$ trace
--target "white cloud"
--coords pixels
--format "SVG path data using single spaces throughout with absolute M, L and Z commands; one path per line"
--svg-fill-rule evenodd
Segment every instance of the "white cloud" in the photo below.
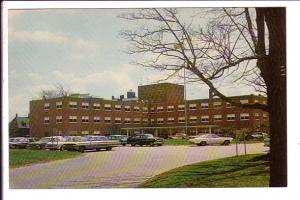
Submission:
M 46 42 L 52 43 L 56 43 L 60 44 L 64 42 L 68 41 L 68 37 L 65 34 L 61 33 L 57 33 L 46 31 L 40 31 L 36 30 L 38 31 L 12 31 L 10 36 L 14 38 L 15 39 L 26 41 Z

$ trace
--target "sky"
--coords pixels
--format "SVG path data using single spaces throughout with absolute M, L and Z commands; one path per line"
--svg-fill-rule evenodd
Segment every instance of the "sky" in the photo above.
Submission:
M 9 103 L 9 117 L 10 121 L 14 117 L 16 113 L 20 116 L 27 116 L 29 112 L 29 101 L 33 99 L 37 99 L 42 90 L 54 89 L 57 84 L 62 85 L 66 90 L 76 93 L 87 93 L 104 98 L 118 97 L 119 95 L 124 94 L 131 89 L 137 93 L 138 85 L 145 84 L 156 83 L 166 77 L 164 73 L 151 70 L 147 70 L 132 64 L 131 63 L 140 57 L 133 55 L 129 55 L 125 52 L 128 47 L 128 42 L 119 35 L 120 31 L 132 26 L 129 22 L 118 17 L 118 15 L 130 11 L 125 9 L 33 9 L 29 10 L 8 10 L 8 81 Z M 208 88 L 202 84 L 187 84 L 187 99 L 208 98 Z M 224 86 L 223 92 L 228 95 L 237 95 L 255 93 L 252 88 L 231 86 L 226 88 Z M 168 82 L 183 83 L 183 80 L 169 80 Z M 187 8 L 183 12 L 190 13 Z

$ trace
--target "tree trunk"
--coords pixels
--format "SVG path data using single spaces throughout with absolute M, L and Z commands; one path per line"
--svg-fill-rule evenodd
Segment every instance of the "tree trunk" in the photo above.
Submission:
M 286 108 L 287 110 L 286 101 L 286 16 L 285 8 L 265 8 L 264 10 L 266 23 L 269 33 L 269 54 L 267 60 L 267 65 L 265 73 L 270 77 L 266 81 L 267 87 L 268 101 L 270 125 L 270 187 L 287 187 L 287 115 Z

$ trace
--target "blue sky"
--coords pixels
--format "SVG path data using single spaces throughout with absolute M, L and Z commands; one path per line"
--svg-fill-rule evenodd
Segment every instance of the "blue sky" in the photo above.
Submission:
M 12 119 L 17 112 L 21 116 L 27 116 L 29 111 L 29 100 L 38 98 L 40 91 L 48 89 L 54 89 L 58 83 L 64 86 L 64 88 L 72 92 L 87 93 L 105 98 L 109 98 L 123 94 L 132 89 L 137 92 L 137 87 L 141 84 L 154 83 L 164 78 L 166 74 L 150 70 L 146 70 L 131 64 L 137 57 L 125 53 L 128 46 L 127 41 L 120 37 L 119 32 L 123 29 L 129 28 L 133 25 L 124 20 L 117 17 L 120 13 L 129 12 L 125 9 L 37 9 L 33 10 L 9 10 L 8 15 L 8 65 L 9 97 L 9 119 Z M 187 85 L 187 99 L 200 98 L 207 98 L 208 94 L 208 88 L 203 85 Z M 224 88 L 223 92 L 228 95 L 234 95 L 254 93 L 251 88 L 241 88 L 233 86 L 229 88 Z M 182 80 L 172 80 L 178 83 L 182 83 Z

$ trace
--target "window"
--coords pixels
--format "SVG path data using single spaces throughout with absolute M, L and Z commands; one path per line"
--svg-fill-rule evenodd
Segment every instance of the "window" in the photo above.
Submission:
M 146 113 L 148 112 L 148 108 L 147 107 L 143 107 L 143 112 Z
M 93 134 L 98 135 L 100 135 L 100 131 L 99 130 L 95 130 L 93 133 Z
M 62 116 L 56 116 L 56 123 L 62 123 L 62 118 L 63 120 Z
M 181 123 L 185 123 L 185 117 L 178 117 L 178 122 Z
M 241 105 L 242 104 L 246 104 L 249 103 L 249 100 L 247 99 L 243 99 L 245 100 L 240 100 Z
M 191 124 L 192 123 L 196 123 L 197 121 L 197 116 L 190 116 L 189 120 Z
M 124 121 L 125 124 L 130 124 L 131 123 L 131 119 L 129 118 L 125 118 Z
M 214 115 L 214 120 L 215 122 L 222 121 L 222 115 Z
M 259 100 L 255 99 L 254 102 L 255 103 L 259 103 Z
M 231 105 L 233 104 L 226 102 L 226 108 L 228 108 L 235 107 Z
M 105 111 L 111 111 L 111 104 L 105 104 L 104 107 Z
M 89 123 L 89 117 L 87 116 L 82 116 L 82 123 Z
M 148 123 L 148 119 L 146 118 L 144 118 L 143 121 L 144 124 L 147 124 Z
M 121 124 L 121 118 L 120 117 L 116 117 L 115 120 L 115 124 Z
M 151 109 L 151 113 L 154 113 L 155 112 L 155 108 L 153 107 L 151 107 L 150 111 Z
M 130 112 L 131 110 L 130 106 L 125 106 L 125 112 Z
M 260 120 L 260 114 L 259 113 L 255 113 L 255 120 Z
M 134 118 L 134 124 L 140 124 L 140 118 Z
M 157 108 L 157 112 L 163 112 L 164 110 L 163 106 L 158 106 Z
M 89 131 L 82 131 L 81 134 L 84 135 L 88 135 L 89 133 Z
M 167 123 L 169 124 L 174 123 L 175 119 L 174 121 L 174 117 L 171 117 L 167 118 Z
M 267 114 L 265 113 L 263 113 L 263 120 L 265 120 L 265 122 L 268 118 Z
M 100 117 L 99 116 L 95 116 L 94 119 L 94 123 L 100 123 Z
M 157 124 L 163 124 L 164 123 L 164 119 L 162 118 L 157 118 Z
M 201 103 L 201 109 L 208 109 L 209 107 L 209 103 Z
M 213 102 L 213 107 L 216 108 L 221 108 L 222 106 L 222 102 Z
M 138 106 L 134 106 L 134 112 L 139 112 L 140 111 L 140 107 Z
M 49 110 L 50 108 L 50 103 L 44 103 L 44 110 Z
M 152 118 L 151 120 L 151 124 L 155 124 L 155 119 Z
M 197 106 L 196 104 L 189 104 L 189 110 L 196 110 Z
M 249 113 L 241 113 L 240 116 L 240 120 L 242 121 L 246 120 L 249 120 Z
M 178 105 L 178 111 L 184 111 L 185 109 L 185 105 Z
M 69 116 L 69 122 L 72 123 L 77 123 L 77 116 Z
M 105 123 L 111 123 L 111 117 L 105 117 Z
M 56 102 L 56 108 L 58 109 L 62 109 L 62 102 L 60 101 L 61 102 Z
M 115 111 L 121 111 L 121 105 L 115 105 Z
M 77 109 L 77 102 L 73 101 L 70 101 L 69 104 L 69 108 L 73 109 Z
M 173 112 L 174 110 L 174 106 L 167 106 L 167 112 Z
M 82 102 L 82 108 L 85 109 L 89 109 L 89 103 L 87 102 Z
M 227 114 L 227 121 L 235 121 L 235 114 Z
M 44 117 L 44 124 L 49 124 L 50 120 L 50 118 L 48 117 Z
M 100 103 L 94 103 L 93 105 L 93 109 L 98 110 L 100 110 Z
M 207 116 L 201 116 L 201 122 L 209 122 L 209 116 L 205 115 Z
M 262 104 L 267 104 L 266 101 L 262 101 Z

